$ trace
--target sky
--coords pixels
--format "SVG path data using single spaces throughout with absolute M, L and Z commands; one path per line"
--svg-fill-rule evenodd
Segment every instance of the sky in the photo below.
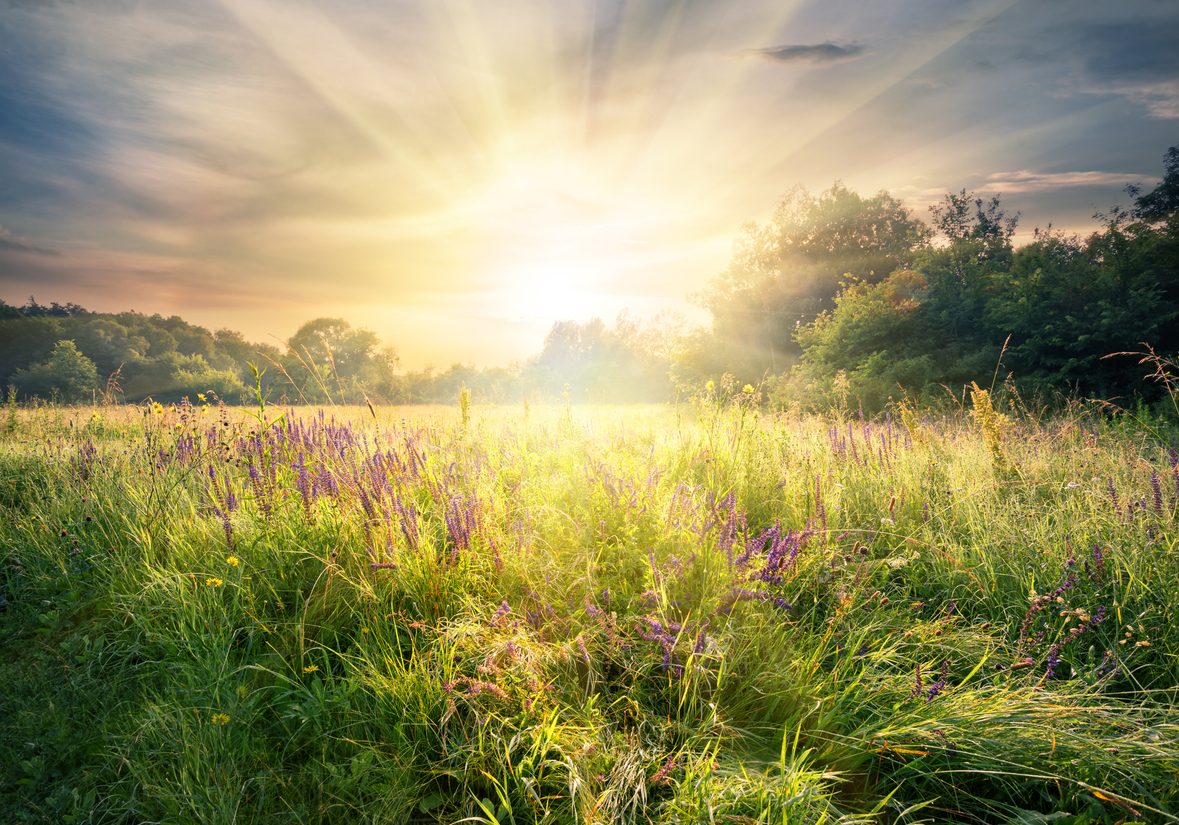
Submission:
M 235 328 L 252 340 L 279 343 L 312 317 L 337 316 L 377 332 L 408 367 L 506 364 L 537 352 L 552 321 L 680 313 L 691 322 L 708 321 L 693 299 L 725 267 L 742 224 L 767 220 L 781 197 L 797 184 L 817 193 L 838 181 L 866 196 L 887 189 L 921 215 L 948 190 L 1000 194 L 1007 209 L 1020 212 L 1022 237 L 1047 224 L 1084 234 L 1096 228 L 1093 214 L 1125 201 L 1124 185 L 1157 183 L 1165 150 L 1179 143 L 1179 5 L 1171 0 L 494 0 L 0 0 L 0 299 L 75 302 L 94 310 L 174 314 L 212 329 Z

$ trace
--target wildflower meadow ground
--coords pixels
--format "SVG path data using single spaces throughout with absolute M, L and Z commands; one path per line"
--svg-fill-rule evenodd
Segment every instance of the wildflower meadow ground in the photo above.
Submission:
M 0 822 L 971 823 L 1179 822 L 1179 549 L 1176 433 L 1154 422 L 1077 407 L 1048 419 L 1003 409 L 980 389 L 970 409 L 930 416 L 904 406 L 883 418 L 770 414 L 744 389 L 729 400 L 709 393 L 695 403 L 660 407 L 487 407 L 275 409 L 196 405 L 11 410 L 0 447 Z

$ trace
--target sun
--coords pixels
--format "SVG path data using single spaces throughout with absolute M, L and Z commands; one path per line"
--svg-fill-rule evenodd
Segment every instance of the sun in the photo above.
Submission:
M 644 233 L 650 230 L 654 211 L 625 192 L 608 192 L 587 173 L 585 166 L 571 159 L 530 160 L 509 165 L 463 206 L 465 214 L 485 241 L 486 254 L 481 274 L 490 310 L 499 317 L 522 321 L 584 320 L 616 314 L 621 308 L 626 284 L 644 265 Z

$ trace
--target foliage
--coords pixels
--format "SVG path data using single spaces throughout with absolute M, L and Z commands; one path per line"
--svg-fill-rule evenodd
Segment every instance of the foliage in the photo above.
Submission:
M 783 199 L 767 225 L 748 224 L 736 244 L 731 263 L 703 295 L 703 304 L 713 312 L 713 346 L 720 350 L 724 369 L 746 380 L 759 380 L 765 372 L 781 372 L 797 359 L 800 349 L 791 336 L 796 328 L 813 320 L 821 311 L 830 308 L 846 277 L 865 282 L 876 282 L 894 270 L 911 263 L 916 252 L 926 245 L 930 231 L 895 198 L 883 192 L 866 199 L 837 183 L 817 196 L 797 187 Z
M 800 263 L 781 257 L 770 230 L 758 227 L 736 252 L 730 269 L 716 280 L 707 300 L 715 318 L 712 334 L 698 336 L 686 350 L 684 365 L 698 383 L 751 363 L 778 374 L 771 394 L 779 404 L 825 408 L 846 391 L 852 406 L 874 413 L 907 394 L 928 400 L 946 393 L 962 402 L 972 382 L 992 385 L 1001 372 L 1017 393 L 1061 404 L 1070 397 L 1158 401 L 1161 388 L 1146 382 L 1130 360 L 1106 358 L 1112 353 L 1137 352 L 1146 344 L 1165 356 L 1179 351 L 1179 218 L 1174 211 L 1179 175 L 1179 151 L 1167 152 L 1164 182 L 1146 195 L 1130 186 L 1135 205 L 1104 216 L 1104 228 L 1085 240 L 1037 228 L 1031 242 L 1017 249 L 1012 243 L 1019 215 L 1008 216 L 997 196 L 987 200 L 962 190 L 930 208 L 934 237 L 911 227 L 901 236 L 912 239 L 905 267 L 848 279 L 821 312 L 805 289 L 791 289 L 760 320 L 743 324 L 747 334 L 783 353 L 782 337 L 792 336 L 798 350 L 792 360 L 766 362 L 761 344 L 752 339 L 738 343 L 729 330 L 750 307 L 788 282 L 797 281 L 824 295 L 832 290 L 829 276 L 815 273 L 813 260 Z M 820 234 L 815 227 L 793 246 L 812 248 Z M 826 261 L 829 267 L 844 259 L 834 250 Z M 805 208 L 820 211 L 819 201 L 803 201 Z M 829 201 L 850 198 L 837 188 Z
M 54 346 L 47 360 L 15 372 L 12 376 L 13 385 L 27 394 L 60 400 L 68 403 L 91 400 L 97 388 L 98 375 L 94 362 L 79 351 L 73 340 L 59 340 Z

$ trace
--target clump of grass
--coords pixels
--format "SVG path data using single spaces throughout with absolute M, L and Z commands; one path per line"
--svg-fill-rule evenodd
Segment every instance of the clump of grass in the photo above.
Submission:
M 1004 424 L 981 389 L 970 421 L 956 418 L 883 420 L 761 415 L 754 387 L 707 391 L 693 409 L 556 407 L 460 414 L 380 409 L 290 410 L 276 417 L 261 396 L 252 414 L 218 405 L 29 411 L 27 439 L 0 445 L 0 627 L 3 649 L 0 746 L 0 809 L 6 821 L 802 822 L 1176 821 L 1178 643 L 1165 631 L 1179 619 L 1175 516 L 1179 503 L 1179 462 L 1164 445 L 1095 415 Z

